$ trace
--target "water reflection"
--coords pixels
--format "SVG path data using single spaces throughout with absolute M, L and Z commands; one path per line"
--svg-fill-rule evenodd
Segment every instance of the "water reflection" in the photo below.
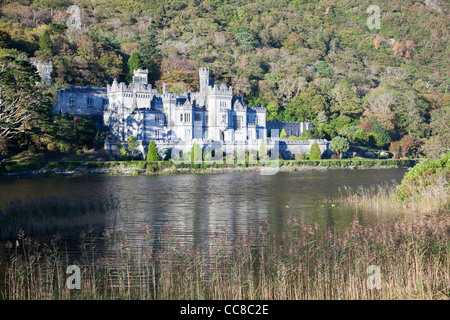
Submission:
M 53 196 L 67 196 L 76 195 L 82 197 L 98 195 L 112 195 L 120 201 L 120 209 L 118 213 L 107 215 L 104 227 L 113 230 L 121 229 L 127 235 L 130 246 L 139 247 L 143 241 L 142 226 L 147 223 L 157 234 L 165 224 L 169 223 L 177 239 L 202 248 L 207 248 L 211 237 L 216 231 L 225 228 L 232 234 L 243 233 L 257 230 L 262 220 L 268 220 L 272 232 L 279 235 L 284 229 L 285 223 L 289 216 L 312 223 L 316 222 L 323 227 L 335 225 L 339 228 L 345 228 L 352 219 L 354 214 L 352 210 L 338 205 L 334 207 L 322 200 L 339 196 L 339 187 L 347 186 L 356 187 L 360 185 L 371 186 L 391 181 L 399 182 L 407 170 L 401 169 L 372 170 L 333 170 L 280 173 L 273 175 L 262 175 L 251 173 L 188 175 L 135 176 L 124 177 L 108 176 L 91 176 L 24 179 L 9 179 L 0 181 L 1 206 L 16 198 L 33 198 Z M 372 217 L 363 214 L 360 218 L 361 224 L 369 223 Z

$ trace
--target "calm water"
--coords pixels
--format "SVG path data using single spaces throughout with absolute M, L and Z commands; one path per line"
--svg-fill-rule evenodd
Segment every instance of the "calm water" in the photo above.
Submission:
M 105 256 L 114 256 L 116 235 L 104 240 L 99 235 L 107 228 L 111 230 L 121 229 L 126 236 L 132 253 L 140 256 L 146 247 L 142 226 L 148 224 L 157 236 L 167 224 L 171 225 L 175 239 L 189 245 L 195 245 L 208 256 L 214 256 L 211 246 L 215 231 L 227 231 L 230 235 L 227 241 L 231 244 L 236 233 L 258 232 L 261 220 L 268 220 L 272 234 L 280 235 L 286 225 L 286 220 L 293 215 L 299 220 L 316 223 L 323 227 L 335 225 L 341 230 L 345 229 L 356 214 L 353 210 L 337 203 L 333 206 L 332 199 L 340 196 L 339 187 L 372 186 L 387 183 L 400 183 L 406 169 L 384 169 L 382 170 L 333 170 L 280 173 L 270 176 L 253 173 L 141 176 L 88 176 L 18 179 L 0 179 L 0 208 L 14 199 L 34 199 L 53 196 L 69 196 L 89 197 L 98 195 L 113 196 L 121 202 L 118 212 L 108 212 L 93 234 L 97 240 L 96 247 Z M 61 245 L 75 259 L 80 256 L 81 229 L 68 233 L 62 232 Z M 0 276 L 4 271 L 8 251 L 5 247 L 6 238 L 0 241 Z M 357 213 L 361 225 L 376 222 L 381 217 L 364 213 Z M 49 243 L 53 234 L 30 237 Z M 4 286 L 3 275 L 0 279 L 0 289 Z
M 174 234 L 182 240 L 199 244 L 207 244 L 209 236 L 216 231 L 223 228 L 232 233 L 256 230 L 264 218 L 270 223 L 272 231 L 276 233 L 281 231 L 288 217 L 295 216 L 299 219 L 324 226 L 336 224 L 338 228 L 345 228 L 355 215 L 353 211 L 339 204 L 335 206 L 323 200 L 339 197 L 339 187 L 347 186 L 356 187 L 360 185 L 371 186 L 389 182 L 399 183 L 406 171 L 405 169 L 384 169 L 380 170 L 333 170 L 280 173 L 270 176 L 251 173 L 142 176 L 91 176 L 15 179 L 0 180 L 0 207 L 16 198 L 30 199 L 51 196 L 69 196 L 76 195 L 82 197 L 97 195 L 111 195 L 120 200 L 120 209 L 118 214 L 109 214 L 105 219 L 103 228 L 115 229 L 120 228 L 126 233 L 131 241 L 139 241 L 142 225 L 148 224 L 157 232 L 165 222 L 173 227 Z M 378 218 L 360 213 L 358 217 L 362 224 L 368 223 Z

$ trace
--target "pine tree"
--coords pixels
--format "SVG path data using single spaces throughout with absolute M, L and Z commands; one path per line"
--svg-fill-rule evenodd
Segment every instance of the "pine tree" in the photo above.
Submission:
M 134 70 L 137 70 L 142 68 L 142 64 L 140 54 L 137 52 L 133 52 L 130 57 L 127 64 L 128 66 L 128 70 L 127 77 L 126 79 L 128 83 L 131 83 L 132 82 L 132 78 L 134 74 Z
M 4 148 L 13 140 L 20 137 L 28 137 L 33 134 L 44 136 L 51 126 L 52 104 L 52 94 L 43 90 L 40 84 L 40 78 L 35 67 L 30 62 L 22 60 L 12 56 L 7 55 L 0 58 L 0 64 L 2 67 L 0 74 L 0 90 L 1 94 L 0 105 L 0 145 Z
M 148 148 L 147 161 L 160 161 L 160 156 L 159 156 L 155 141 L 152 140 L 150 143 Z
M 160 72 L 160 65 L 162 57 L 161 51 L 158 47 L 159 44 L 158 39 L 158 35 L 157 31 L 154 26 L 150 24 L 147 32 L 144 38 L 139 44 L 139 52 L 141 60 L 142 67 L 148 70 L 148 79 L 150 83 L 154 83 L 159 78 Z
M 39 40 L 39 44 L 40 50 L 46 51 L 45 50 L 51 51 L 53 50 L 53 46 L 52 41 L 50 37 L 50 34 L 48 30 L 46 30 L 43 34 Z
M 280 134 L 280 138 L 284 138 L 287 137 L 287 134 L 285 130 L 286 129 L 282 129 L 282 130 Z

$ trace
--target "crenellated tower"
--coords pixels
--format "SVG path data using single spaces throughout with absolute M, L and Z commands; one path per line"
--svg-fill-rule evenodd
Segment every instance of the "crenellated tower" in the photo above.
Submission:
M 209 85 L 210 70 L 206 67 L 201 67 L 203 68 L 199 68 L 199 79 L 200 89 L 200 93 L 206 93 L 207 89 L 207 88 Z

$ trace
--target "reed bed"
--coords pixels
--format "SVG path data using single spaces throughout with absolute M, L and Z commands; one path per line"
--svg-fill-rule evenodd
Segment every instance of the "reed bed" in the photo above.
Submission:
M 370 187 L 358 186 L 357 189 L 346 186 L 339 188 L 340 194 L 340 198 L 327 201 L 338 202 L 344 204 L 366 213 L 376 213 L 379 215 L 398 216 L 414 214 L 431 214 L 436 212 L 445 211 L 449 212 L 448 200 L 449 201 L 448 189 L 441 187 L 428 188 L 427 192 L 422 192 L 420 200 L 414 201 L 398 201 L 397 197 L 398 191 L 398 186 L 393 182 Z
M 75 261 L 61 250 L 56 237 L 48 244 L 39 244 L 20 232 L 16 243 L 8 242 L 5 249 L 9 255 L 9 260 L 2 262 L 6 268 L 2 293 L 3 299 L 164 299 L 168 300 L 185 299 L 193 300 L 206 299 L 416 299 L 448 299 L 450 295 L 450 215 L 443 213 L 429 215 L 421 215 L 413 219 L 396 219 L 392 222 L 363 227 L 355 219 L 343 234 L 338 233 L 332 228 L 321 230 L 318 225 L 312 225 L 290 218 L 287 222 L 286 230 L 281 237 L 274 237 L 267 222 L 263 221 L 258 232 L 233 235 L 224 230 L 213 235 L 208 251 L 177 240 L 169 227 L 158 235 L 145 225 L 142 229 L 142 245 L 138 248 L 131 248 L 126 235 L 120 230 L 106 230 L 100 238 L 81 237 L 82 255 Z M 68 289 L 65 282 L 67 277 L 66 270 L 69 264 L 79 265 L 81 272 L 81 289 Z M 370 286 L 371 275 L 368 271 L 368 266 L 378 266 L 380 283 L 374 288 Z M 99 242 L 110 244 L 113 250 L 107 255 L 96 249 Z

